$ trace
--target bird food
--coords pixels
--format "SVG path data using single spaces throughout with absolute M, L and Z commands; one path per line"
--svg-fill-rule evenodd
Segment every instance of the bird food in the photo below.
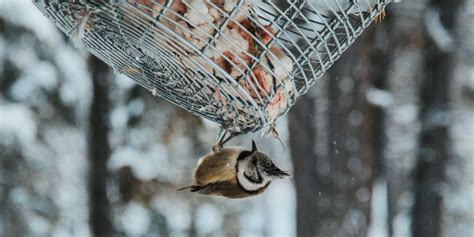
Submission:
M 32 0 L 37 7 L 80 46 L 85 48 L 114 68 L 115 72 L 127 75 L 152 92 L 189 111 L 222 124 L 223 128 L 235 134 L 255 131 L 272 126 L 279 116 L 287 112 L 300 96 L 308 90 L 376 17 L 391 0 L 312 0 L 302 1 L 280 0 L 267 1 L 261 0 Z

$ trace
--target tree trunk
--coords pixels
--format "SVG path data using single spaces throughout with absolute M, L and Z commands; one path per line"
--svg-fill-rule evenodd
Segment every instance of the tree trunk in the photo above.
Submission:
M 455 66 L 455 53 L 454 46 L 456 37 L 453 42 L 445 41 L 454 39 L 439 35 L 440 31 L 455 36 L 454 32 L 457 13 L 462 0 L 431 0 L 425 14 L 424 48 L 424 68 L 425 72 L 421 87 L 420 97 L 421 109 L 419 116 L 422 128 L 419 137 L 419 144 L 415 174 L 415 202 L 413 210 L 412 235 L 419 237 L 427 236 L 434 237 L 442 235 L 442 185 L 445 180 L 444 168 L 451 155 L 449 148 L 450 144 L 449 132 L 450 102 L 449 90 L 451 85 L 451 80 Z
M 366 98 L 366 93 L 370 83 L 370 53 L 372 48 L 373 28 L 369 28 L 332 68 L 329 72 L 329 77 L 328 140 L 328 177 L 319 177 L 325 180 L 326 194 L 330 204 L 320 211 L 323 217 L 332 224 L 323 224 L 321 228 L 327 228 L 322 234 L 335 234 L 332 236 L 366 236 L 370 219 L 370 197 L 374 173 L 374 156 L 373 117 L 370 112 L 370 108 Z
M 317 142 L 316 122 L 324 118 L 311 119 L 316 116 L 315 107 L 315 99 L 307 95 L 301 98 L 291 111 L 289 115 L 290 145 L 294 168 L 294 176 L 297 200 L 297 230 L 298 236 L 366 236 L 370 217 L 370 196 L 374 172 L 373 168 L 374 152 L 372 117 L 366 98 L 366 90 L 370 84 L 369 70 L 370 66 L 371 32 L 367 32 L 365 36 L 361 37 L 342 57 L 329 72 L 328 87 L 327 128 L 327 140 Z M 328 155 L 316 155 L 315 146 L 326 141 L 328 149 Z
M 387 232 L 389 236 L 393 236 L 393 231 L 392 224 L 394 217 L 395 204 L 394 200 L 391 196 L 391 184 L 388 172 L 391 172 L 387 168 L 388 162 L 385 152 L 387 143 L 386 126 L 386 111 L 389 101 L 372 101 L 370 104 L 370 113 L 374 121 L 370 124 L 373 138 L 373 142 L 374 174 L 374 178 L 387 181 L 387 204 L 387 221 L 386 225 L 388 228 Z M 390 93 L 388 84 L 389 71 L 397 48 L 393 39 L 395 36 L 394 18 L 389 10 L 388 13 L 389 17 L 382 22 L 376 25 L 374 34 L 373 45 L 370 56 L 372 64 L 370 75 L 372 80 L 371 85 L 374 90 L 381 92 Z
M 93 86 L 93 97 L 90 111 L 89 124 L 90 122 L 89 135 L 89 162 L 90 166 L 89 177 L 89 207 L 90 205 L 89 219 L 91 231 L 94 236 L 112 236 L 114 232 L 110 214 L 110 206 L 106 191 L 107 171 L 107 161 L 111 153 L 108 141 L 109 123 L 109 104 L 108 91 L 110 76 L 110 70 L 108 66 L 92 55 L 89 60 L 90 69 L 92 74 Z
M 289 114 L 289 130 L 291 154 L 294 168 L 294 179 L 297 196 L 297 236 L 316 236 L 316 230 L 315 223 L 317 223 L 318 211 L 316 199 L 317 195 L 318 180 L 316 174 L 316 167 L 317 157 L 314 151 L 316 140 L 316 128 L 315 123 L 312 119 L 315 114 L 315 103 L 314 99 L 308 94 L 299 99 Z

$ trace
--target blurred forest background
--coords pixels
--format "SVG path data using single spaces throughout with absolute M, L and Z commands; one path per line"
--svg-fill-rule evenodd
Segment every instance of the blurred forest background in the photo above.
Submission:
M 270 154 L 283 169 L 292 170 L 293 178 L 275 182 L 262 196 L 241 200 L 199 196 L 174 190 L 192 181 L 190 176 L 198 158 L 208 150 L 217 138 L 218 126 L 188 113 L 153 95 L 129 79 L 113 73 L 111 69 L 75 45 L 60 32 L 27 0 L 0 0 L 0 236 L 317 236 L 369 236 L 373 237 L 410 236 L 474 236 L 474 0 L 453 0 L 407 1 L 389 6 L 388 17 L 381 23 L 373 24 L 314 87 L 278 124 L 288 150 L 271 138 L 258 138 L 259 147 Z M 240 137 L 230 143 L 248 147 L 255 134 Z

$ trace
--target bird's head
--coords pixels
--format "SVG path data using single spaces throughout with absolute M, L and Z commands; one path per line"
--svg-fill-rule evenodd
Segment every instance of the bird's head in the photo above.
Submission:
M 269 157 L 269 156 L 264 153 L 259 151 L 254 141 L 252 141 L 252 149 L 249 151 L 242 151 L 238 158 L 237 163 L 237 180 L 245 190 L 250 191 L 255 191 L 262 188 L 267 186 L 272 180 L 289 176 L 287 172 L 282 170 L 277 167 Z

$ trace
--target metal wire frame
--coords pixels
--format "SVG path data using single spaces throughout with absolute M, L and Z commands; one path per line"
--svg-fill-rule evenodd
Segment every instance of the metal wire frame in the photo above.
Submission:
M 89 51 L 114 68 L 115 72 L 124 74 L 138 82 L 143 87 L 177 105 L 206 118 L 222 124 L 223 128 L 235 134 L 256 131 L 273 124 L 278 117 L 286 113 L 301 95 L 307 92 L 310 88 L 356 39 L 391 0 L 308 0 L 304 1 L 274 0 L 114 0 L 33 0 L 34 4 L 64 32 Z M 262 75 L 269 80 L 262 83 Z

